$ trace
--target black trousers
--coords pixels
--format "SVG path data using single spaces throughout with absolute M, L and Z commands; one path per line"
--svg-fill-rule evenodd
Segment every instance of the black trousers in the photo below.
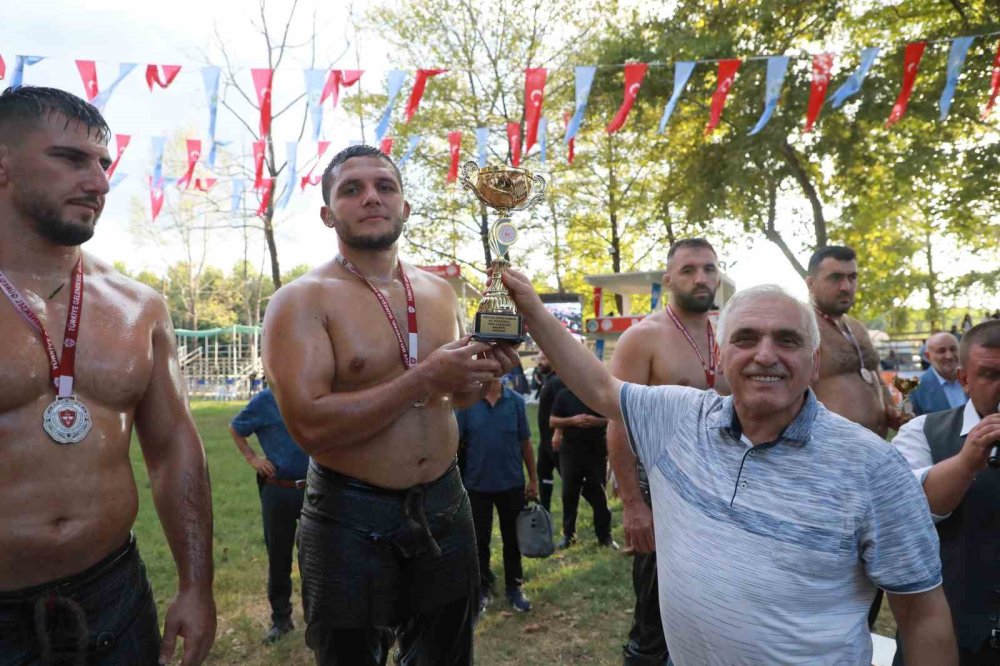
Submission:
M 554 471 L 560 471 L 558 453 L 553 450 L 550 443 L 539 442 L 536 466 L 539 483 L 539 502 L 547 511 L 551 511 L 551 501 L 554 485 Z
M 605 490 L 607 463 L 607 453 L 605 448 L 570 445 L 564 445 L 559 454 L 559 462 L 562 479 L 563 525 L 564 534 L 568 536 L 575 535 L 578 506 L 581 494 L 592 507 L 595 534 L 599 540 L 609 539 L 611 535 L 611 515 L 608 508 Z
M 493 520 L 493 508 L 496 507 L 501 535 L 503 556 L 505 587 L 507 591 L 520 587 L 523 581 L 523 571 L 516 530 L 516 518 L 525 504 L 524 495 L 524 486 L 518 486 L 508 490 L 496 492 L 483 492 L 467 489 L 471 505 L 477 544 L 481 588 L 490 588 L 494 579 L 490 566 L 490 549 Z
M 264 539 L 268 554 L 268 574 L 267 593 L 272 612 L 271 616 L 272 624 L 279 626 L 286 624 L 290 621 L 292 610 L 291 596 L 292 592 L 291 571 L 296 530 L 303 503 L 304 489 L 288 488 L 266 484 L 262 477 L 257 476 L 261 504 Z

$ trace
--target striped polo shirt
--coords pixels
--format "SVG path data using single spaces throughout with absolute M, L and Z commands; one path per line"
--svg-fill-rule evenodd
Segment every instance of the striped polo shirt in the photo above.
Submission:
M 900 454 L 892 446 L 869 431 L 825 409 L 809 389 L 803 408 L 775 442 L 754 446 L 741 433 L 732 398 L 687 387 L 624 385 L 619 399 L 631 447 L 648 472 L 653 503 L 661 614 L 672 661 L 678 666 L 752 664 L 870 664 L 872 650 L 866 617 L 877 587 L 898 594 L 925 592 L 941 584 L 939 543 L 923 491 Z

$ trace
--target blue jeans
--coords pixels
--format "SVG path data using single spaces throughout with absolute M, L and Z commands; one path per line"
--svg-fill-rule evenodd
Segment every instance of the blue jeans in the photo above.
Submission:
M 258 476 L 258 483 L 262 512 L 264 539 L 268 554 L 268 575 L 267 592 L 271 610 L 271 621 L 273 625 L 281 627 L 291 622 L 292 608 L 291 596 L 292 592 L 291 571 L 293 559 L 293 550 L 296 530 L 303 503 L 304 489 L 288 488 L 264 483 L 262 478 Z
M 154 666 L 158 660 L 160 637 L 156 608 L 144 564 L 139 556 L 134 537 L 130 537 L 129 542 L 93 566 L 76 575 L 21 590 L 0 593 L 0 666 L 26 666 L 45 663 L 54 666 Z

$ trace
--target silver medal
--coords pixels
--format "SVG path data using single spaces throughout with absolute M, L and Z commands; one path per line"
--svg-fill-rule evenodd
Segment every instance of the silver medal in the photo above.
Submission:
M 84 439 L 91 429 L 92 421 L 87 407 L 74 396 L 68 397 L 58 397 L 46 408 L 43 418 L 43 426 L 48 435 L 56 442 L 62 444 L 71 444 L 76 443 Z
M 871 384 L 875 384 L 875 377 L 873 372 L 866 368 L 860 368 L 860 374 L 862 378 L 866 383 Z

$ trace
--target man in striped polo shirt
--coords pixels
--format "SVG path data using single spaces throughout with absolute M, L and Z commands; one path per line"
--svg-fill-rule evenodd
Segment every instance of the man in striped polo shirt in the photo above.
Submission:
M 648 472 L 654 513 L 662 620 L 671 659 L 676 666 L 750 664 L 871 664 L 872 649 L 865 618 L 876 587 L 885 589 L 905 643 L 907 664 L 942 666 L 958 663 L 948 604 L 942 591 L 938 541 L 922 490 L 899 453 L 873 433 L 825 409 L 808 387 L 818 372 L 819 331 L 813 311 L 776 286 L 755 287 L 735 295 L 721 315 L 718 330 L 722 370 L 732 388 L 732 397 L 680 386 L 644 386 L 622 382 L 611 376 L 597 359 L 573 341 L 543 307 L 526 276 L 508 270 L 504 279 L 535 338 L 567 385 L 591 408 L 625 425 L 631 447 Z

